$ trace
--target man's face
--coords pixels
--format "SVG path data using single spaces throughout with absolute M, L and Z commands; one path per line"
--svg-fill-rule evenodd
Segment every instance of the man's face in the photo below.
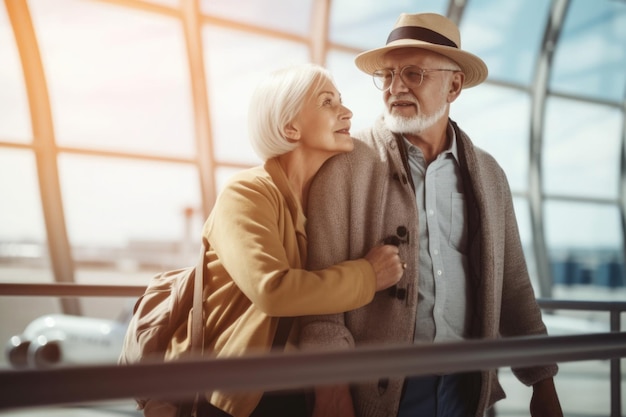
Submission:
M 443 117 L 447 116 L 448 106 L 451 101 L 449 93 L 452 86 L 453 79 L 462 74 L 452 71 L 428 71 L 424 73 L 422 82 L 420 86 L 410 85 L 410 76 L 400 77 L 401 71 L 408 66 L 423 70 L 442 69 L 456 69 L 455 64 L 441 55 L 427 51 L 413 48 L 405 48 L 389 52 L 383 59 L 384 68 L 394 71 L 393 79 L 389 87 L 383 94 L 386 108 L 385 119 L 388 126 L 392 131 L 400 133 L 418 134 L 432 126 Z

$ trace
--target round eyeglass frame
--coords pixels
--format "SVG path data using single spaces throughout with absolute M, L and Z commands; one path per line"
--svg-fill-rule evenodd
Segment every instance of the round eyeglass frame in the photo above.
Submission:
M 456 72 L 461 70 L 455 69 L 447 69 L 443 68 L 433 69 L 423 69 L 413 65 L 408 65 L 400 69 L 399 73 L 401 81 L 409 88 L 417 88 L 422 85 L 424 78 L 424 74 L 431 72 L 441 72 L 443 71 Z M 372 73 L 373 84 L 380 90 L 384 92 L 390 89 L 390 88 L 393 83 L 395 76 L 398 72 L 394 69 L 379 69 Z M 415 71 L 414 72 L 407 75 L 406 71 L 410 69 Z

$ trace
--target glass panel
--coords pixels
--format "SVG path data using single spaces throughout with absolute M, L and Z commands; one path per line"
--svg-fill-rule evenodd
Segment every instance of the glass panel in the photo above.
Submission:
M 30 142 L 32 137 L 30 118 L 27 96 L 22 73 L 22 67 L 13 32 L 6 11 L 4 3 L 0 7 L 0 61 L 3 65 L 0 65 L 0 103 L 0 141 Z
M 514 0 L 473 0 L 468 2 L 460 27 L 462 38 L 463 49 L 475 54 L 482 58 L 488 66 L 490 79 L 527 85 L 531 83 L 551 3 L 547 1 L 535 2 L 526 2 Z
M 187 209 L 194 210 L 200 206 L 198 175 L 194 165 L 172 164 L 70 155 L 65 154 L 60 156 L 59 167 L 69 236 L 77 270 L 93 266 L 131 271 L 141 268 L 171 269 L 187 264 L 189 257 L 184 251 L 188 248 L 187 242 L 199 242 L 199 232 L 188 227 Z M 195 244 L 193 249 L 194 259 L 196 254 Z
M 17 258 L 25 257 L 29 258 L 35 256 L 39 259 L 45 252 L 46 234 L 44 224 L 39 193 L 36 166 L 34 155 L 27 151 L 8 149 L 3 149 L 0 153 L 0 194 L 2 198 L 2 204 L 0 204 L 0 242 L 3 242 L 2 258 L 13 255 Z
M 332 72 L 336 85 L 342 96 L 343 102 L 353 113 L 351 132 L 353 133 L 361 129 L 367 128 L 373 125 L 374 121 L 382 114 L 384 107 L 382 94 L 374 85 L 372 81 L 372 77 L 357 69 L 354 63 L 355 54 L 349 54 L 342 52 L 336 52 L 330 51 L 327 57 L 327 68 Z
M 219 16 L 239 22 L 262 26 L 275 30 L 284 31 L 305 36 L 309 34 L 310 20 L 313 0 L 265 0 L 261 1 L 255 0 L 201 0 L 201 8 L 204 13 Z
M 604 1 L 573 0 L 570 5 L 559 41 L 555 52 L 550 86 L 553 91 L 575 94 L 614 101 L 619 103 L 623 101 L 626 88 L 626 40 L 626 2 Z
M 617 198 L 619 185 L 620 139 L 623 121 L 621 112 L 616 108 L 557 98 L 548 98 L 546 106 L 545 145 L 543 156 L 543 179 L 545 192 L 549 194 L 571 195 L 589 197 Z
M 626 282 L 624 276 L 623 238 L 619 211 L 617 206 L 609 205 L 574 203 L 548 200 L 545 204 L 545 225 L 554 285 L 553 297 L 562 299 L 579 300 L 623 301 L 626 296 Z M 579 333 L 585 333 L 601 331 L 609 332 L 608 313 L 604 312 L 576 311 L 565 310 L 557 313 L 564 318 L 553 322 L 558 327 Z M 606 399 L 599 406 L 610 402 Z M 591 407 L 585 410 L 591 413 Z
M 263 37 L 256 35 L 210 27 L 205 27 L 204 32 L 206 64 L 211 113 L 215 156 L 217 160 L 258 164 L 260 160 L 254 152 L 248 140 L 247 119 L 250 97 L 257 84 L 269 72 L 287 65 L 308 62 L 308 51 L 304 44 Z
M 37 179 L 35 158 L 31 151 L 3 149 L 0 152 L 0 195 L 2 199 L 0 206 L 0 282 L 19 283 L 52 283 L 54 279 L 50 268 L 46 237 Z M 58 298 L 43 297 L 11 296 L 9 297 L 0 297 L 0 317 L 6 318 L 0 322 L 0 341 L 5 344 L 12 336 L 21 334 L 30 321 L 41 315 L 51 313 L 61 313 Z M 4 367 L 8 362 L 6 355 L 0 355 L 0 366 Z
M 96 2 L 87 2 L 72 0 L 60 0 L 53 2 L 37 0 L 30 2 L 48 78 L 57 139 L 60 145 L 187 157 L 192 156 L 195 150 L 189 80 L 185 48 L 180 23 L 170 18 Z
M 401 13 L 409 11 L 413 13 L 431 12 L 445 14 L 448 2 L 440 0 L 426 0 L 417 2 L 413 0 L 390 0 L 378 2 L 364 2 L 360 0 L 332 0 L 331 5 L 331 15 L 329 33 L 329 40 L 332 42 L 351 46 L 362 49 L 368 49 L 383 46 L 396 21 Z
M 459 123 L 460 128 L 468 134 L 475 144 L 493 155 L 506 172 L 512 191 L 526 191 L 527 185 L 529 150 L 530 98 L 526 92 L 484 84 L 477 87 L 464 90 L 458 99 L 451 106 L 451 118 Z
M 34 155 L 28 151 L 8 149 L 1 149 L 0 154 L 0 195 L 2 199 L 0 206 L 0 281 L 19 282 L 25 281 L 32 282 L 51 282 L 52 276 L 49 267 L 46 234 L 38 186 L 37 171 Z
M 555 284 L 576 285 L 591 285 L 607 287 L 618 286 L 624 286 L 623 269 L 622 234 L 621 221 L 617 206 L 607 205 L 575 203 L 548 200 L 545 204 L 545 217 L 546 237 L 553 269 L 553 279 Z

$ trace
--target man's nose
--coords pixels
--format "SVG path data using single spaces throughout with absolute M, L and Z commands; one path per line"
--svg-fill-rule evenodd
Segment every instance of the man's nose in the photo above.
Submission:
M 396 73 L 393 77 L 389 88 L 389 92 L 393 95 L 397 95 L 397 93 L 403 92 L 407 92 L 409 89 L 401 78 L 400 73 Z

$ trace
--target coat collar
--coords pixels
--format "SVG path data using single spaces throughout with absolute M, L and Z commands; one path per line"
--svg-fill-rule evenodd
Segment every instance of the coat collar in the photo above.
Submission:
M 297 231 L 304 230 L 306 218 L 304 214 L 303 209 L 296 194 L 294 193 L 284 170 L 279 162 L 277 156 L 266 161 L 264 165 L 264 168 L 269 175 L 276 186 L 285 199 L 287 205 L 297 226 Z

